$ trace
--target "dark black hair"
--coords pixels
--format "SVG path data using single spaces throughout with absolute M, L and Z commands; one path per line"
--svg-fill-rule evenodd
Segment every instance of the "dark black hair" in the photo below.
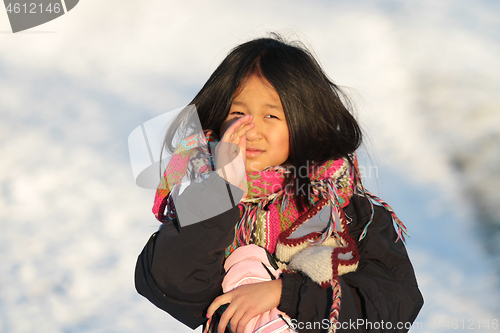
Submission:
M 202 129 L 212 129 L 217 133 L 228 115 L 234 95 L 240 85 L 245 79 L 254 74 L 266 79 L 276 90 L 282 103 L 290 133 L 290 153 L 287 162 L 298 170 L 311 165 L 318 166 L 330 159 L 347 158 L 353 163 L 349 156 L 360 146 L 362 138 L 360 127 L 351 113 L 351 104 L 348 97 L 329 79 L 311 53 L 298 42 L 287 43 L 277 33 L 268 38 L 258 38 L 242 44 L 233 49 L 217 68 L 190 104 L 195 104 Z M 295 174 L 296 183 L 291 176 L 286 179 L 286 184 L 292 183 L 292 188 L 306 188 L 309 194 L 310 180 L 299 172 Z M 297 192 L 297 204 L 300 210 L 309 205 L 306 197 Z M 173 151 L 172 142 L 174 131 L 169 131 L 164 142 L 167 149 Z M 181 115 L 173 125 L 178 124 L 189 115 Z

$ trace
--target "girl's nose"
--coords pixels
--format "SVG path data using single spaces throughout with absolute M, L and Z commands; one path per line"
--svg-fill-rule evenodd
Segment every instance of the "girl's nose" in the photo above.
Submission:
M 246 133 L 246 137 L 248 141 L 253 141 L 258 140 L 262 138 L 262 136 L 261 132 L 262 126 L 258 125 L 260 124 L 254 120 L 254 121 L 251 122 L 254 123 L 254 127 L 251 129 Z

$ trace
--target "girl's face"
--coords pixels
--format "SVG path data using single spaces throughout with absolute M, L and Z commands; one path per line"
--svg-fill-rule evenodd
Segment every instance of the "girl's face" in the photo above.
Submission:
M 249 114 L 253 116 L 252 122 L 256 125 L 246 133 L 246 172 L 261 171 L 270 166 L 275 166 L 283 164 L 288 158 L 289 154 L 289 131 L 282 104 L 278 94 L 268 81 L 256 75 L 253 75 L 244 81 L 235 94 L 228 116 L 221 127 L 221 137 L 226 130 L 236 119 Z

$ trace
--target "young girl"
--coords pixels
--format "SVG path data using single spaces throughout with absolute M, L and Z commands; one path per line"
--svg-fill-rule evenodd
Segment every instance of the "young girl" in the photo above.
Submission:
M 331 82 L 309 52 L 300 46 L 286 43 L 278 36 L 253 40 L 238 46 L 224 59 L 192 102 L 197 112 L 184 114 L 172 128 L 197 115 L 204 133 L 187 138 L 176 149 L 157 192 L 153 211 L 162 224 L 159 231 L 153 234 L 138 259 L 136 270 L 136 287 L 139 293 L 192 329 L 204 324 L 206 331 L 241 333 L 252 318 L 276 308 L 290 318 L 291 328 L 299 332 L 341 331 L 364 332 L 407 332 L 423 304 L 411 264 L 403 244 L 405 229 L 387 204 L 364 190 L 354 153 L 361 143 L 361 133 L 358 125 L 348 108 L 347 100 L 336 85 Z M 253 243 L 267 250 L 283 271 L 278 279 L 244 285 L 223 294 L 221 286 L 225 277 L 224 262 L 237 248 Z M 196 180 L 179 194 L 179 185 L 189 166 Z M 172 149 L 173 131 L 169 132 L 165 144 Z M 369 197 L 383 204 L 376 206 Z M 393 218 L 399 231 L 393 228 Z

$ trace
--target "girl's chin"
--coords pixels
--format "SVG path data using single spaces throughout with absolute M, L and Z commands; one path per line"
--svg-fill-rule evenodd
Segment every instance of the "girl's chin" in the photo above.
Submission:
M 246 168 L 246 172 L 253 172 L 265 170 L 266 166 L 261 166 L 263 165 L 259 162 L 251 162 L 247 161 Z

